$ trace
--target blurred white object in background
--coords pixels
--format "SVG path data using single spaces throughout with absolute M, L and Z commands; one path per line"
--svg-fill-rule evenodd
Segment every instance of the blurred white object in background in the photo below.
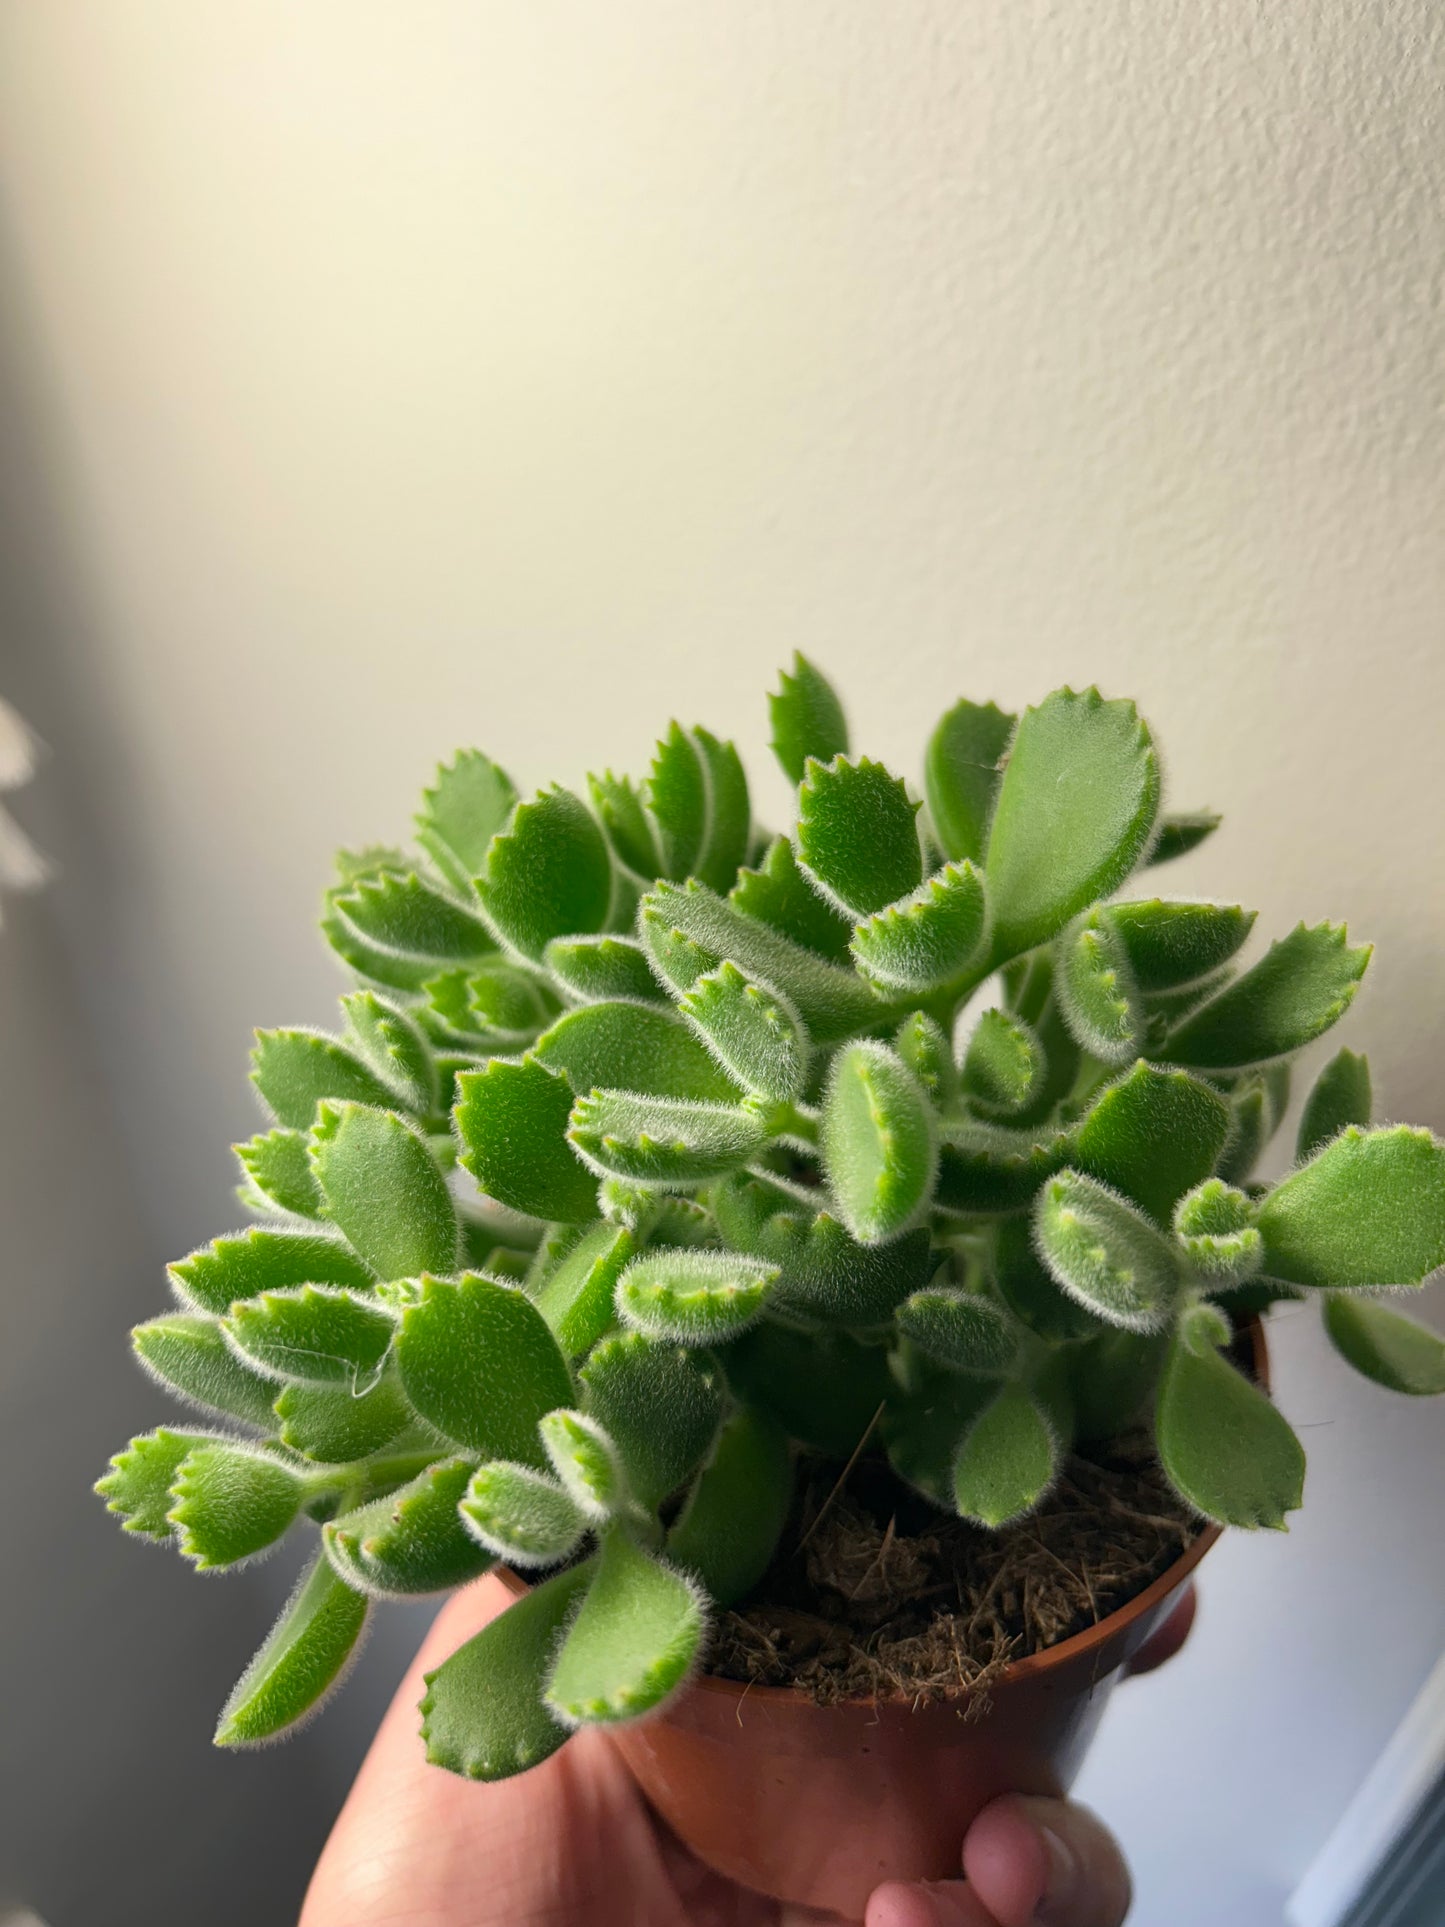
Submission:
M 44 883 L 52 871 L 50 864 L 6 810 L 0 807 L 0 918 L 3 918 L 3 892 L 7 890 L 32 890 Z M 21 787 L 33 777 L 37 759 L 37 741 L 22 716 L 0 698 L 0 793 Z M 8 1915 L 0 1927 L 9 1927 Z

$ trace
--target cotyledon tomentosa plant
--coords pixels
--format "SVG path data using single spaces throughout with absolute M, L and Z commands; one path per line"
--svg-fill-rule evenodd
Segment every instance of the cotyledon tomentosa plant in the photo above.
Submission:
M 670 728 L 645 782 L 595 775 L 588 804 L 557 786 L 521 802 L 500 767 L 471 751 L 441 770 L 417 820 L 421 857 L 382 848 L 343 858 L 323 929 L 362 986 L 343 998 L 345 1032 L 261 1031 L 252 1078 L 276 1125 L 237 1149 L 255 1225 L 170 1267 L 180 1309 L 135 1331 L 142 1364 L 219 1425 L 160 1429 L 132 1442 L 97 1488 L 131 1532 L 172 1543 L 203 1572 L 257 1557 L 303 1516 L 320 1526 L 321 1548 L 221 1716 L 221 1744 L 259 1742 L 300 1719 L 340 1675 L 375 1598 L 444 1591 L 502 1561 L 537 1572 L 536 1586 L 431 1675 L 422 1713 L 430 1758 L 480 1779 L 509 1775 L 549 1755 L 575 1726 L 643 1714 L 682 1682 L 703 1648 L 708 1607 L 738 1601 L 764 1574 L 788 1513 L 795 1445 L 846 1457 L 867 1437 L 911 1488 L 989 1528 L 1023 1516 L 1046 1494 L 1064 1451 L 1149 1423 L 1168 1479 L 1202 1516 L 1275 1528 L 1301 1500 L 1304 1454 L 1283 1416 L 1225 1355 L 1234 1322 L 1283 1298 L 1318 1297 L 1332 1342 L 1364 1374 L 1402 1393 L 1445 1391 L 1445 1344 L 1372 1293 L 1420 1283 L 1445 1260 L 1445 1145 L 1411 1127 L 1371 1128 L 1368 1067 L 1345 1050 L 1324 1067 L 1305 1103 L 1295 1170 L 1269 1187 L 1249 1177 L 1287 1102 L 1290 1059 L 1345 1013 L 1370 956 L 1331 924 L 1297 928 L 1238 971 L 1254 915 L 1234 905 L 1115 895 L 1136 868 L 1186 852 L 1216 819 L 1162 816 L 1156 750 L 1133 705 L 1063 688 L 1017 717 L 962 701 L 941 720 L 926 751 L 926 813 L 897 776 L 849 750 L 843 711 L 825 679 L 801 657 L 771 702 L 775 751 L 799 793 L 790 836 L 757 832 L 737 752 L 703 729 Z

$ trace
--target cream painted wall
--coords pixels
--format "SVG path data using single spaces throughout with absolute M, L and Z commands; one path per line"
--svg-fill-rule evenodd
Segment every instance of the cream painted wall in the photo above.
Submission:
M 764 682 L 800 642 L 849 692 L 861 745 L 910 769 L 932 716 L 965 689 L 1017 703 L 1067 677 L 1137 696 L 1164 740 L 1175 802 L 1225 808 L 1227 826 L 1176 882 L 1257 902 L 1270 929 L 1330 913 L 1381 946 L 1351 1040 L 1370 1049 L 1390 1112 L 1445 1126 L 1445 896 L 1439 885 L 1445 584 L 1445 17 L 1427 0 L 1263 10 L 1244 0 L 823 4 L 419 0 L 0 2 L 0 241 L 12 375 L 33 433 L 34 590 L 50 612 L 32 682 L 89 824 L 59 896 L 157 1234 L 175 1249 L 227 1217 L 228 1140 L 252 1128 L 242 1062 L 251 1023 L 324 1018 L 338 982 L 309 924 L 333 846 L 396 833 L 435 757 L 468 740 L 501 750 L 523 779 L 576 778 L 594 760 L 637 769 L 673 709 L 735 734 L 761 770 Z M 1440 1414 L 1357 1399 L 1301 1327 L 1284 1329 L 1286 1403 L 1318 1431 L 1311 1513 L 1290 1541 L 1221 1551 L 1191 1668 L 1114 1715 L 1090 1779 L 1146 1869 L 1145 1924 L 1267 1920 L 1442 1642 L 1442 1537 L 1392 1496 L 1395 1458 L 1439 1464 Z M 1163 1815 L 1149 1737 L 1203 1705 L 1218 1732 L 1206 1775 L 1182 1763 Z M 1359 1531 L 1394 1600 L 1387 1650 L 1353 1651 L 1352 1547 Z M 0 645 L 35 653 L 42 630 L 22 620 Z M 1262 1649 L 1247 1628 L 1258 1595 L 1269 1615 Z

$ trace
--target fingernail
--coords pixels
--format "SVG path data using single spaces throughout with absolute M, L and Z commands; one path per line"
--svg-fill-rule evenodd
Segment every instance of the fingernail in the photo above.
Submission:
M 1035 1917 L 1042 1927 L 1054 1927 L 1071 1919 L 1077 1900 L 1079 1865 L 1074 1852 L 1061 1837 L 1048 1827 L 1041 1827 L 1040 1832 L 1046 1849 L 1048 1868 L 1045 1890 L 1035 1910 Z

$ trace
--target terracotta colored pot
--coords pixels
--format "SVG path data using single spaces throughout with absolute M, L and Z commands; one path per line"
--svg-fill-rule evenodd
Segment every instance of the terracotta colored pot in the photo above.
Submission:
M 1121 1669 L 1167 1616 L 1178 1591 L 1222 1532 L 1212 1525 L 1143 1593 L 1087 1631 L 1010 1665 L 988 1691 L 992 1709 L 981 1719 L 965 1720 L 960 1699 L 913 1706 L 905 1701 L 868 1699 L 821 1708 L 797 1689 L 752 1686 L 704 1675 L 656 1717 L 616 1729 L 615 1741 L 658 1814 L 703 1863 L 744 1886 L 774 1898 L 861 1920 L 869 1893 L 885 1879 L 938 1880 L 958 1877 L 963 1834 L 981 1808 L 1004 1791 L 1061 1795 L 1075 1778 Z M 1255 1377 L 1267 1390 L 1268 1364 L 1262 1325 L 1250 1326 Z

